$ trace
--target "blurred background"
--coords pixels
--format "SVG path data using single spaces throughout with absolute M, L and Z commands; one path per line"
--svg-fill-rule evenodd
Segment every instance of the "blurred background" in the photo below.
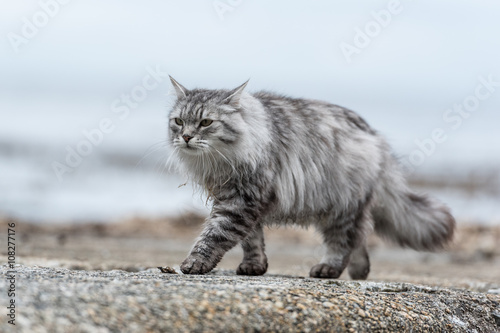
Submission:
M 319 99 L 347 107 L 359 113 L 390 142 L 406 169 L 414 187 L 437 196 L 451 207 L 460 223 L 500 224 L 500 38 L 500 3 L 496 1 L 449 0 L 435 1 L 266 1 L 261 0 L 171 1 L 100 1 L 25 0 L 0 2 L 0 216 L 18 218 L 39 223 L 80 222 L 108 222 L 134 216 L 146 217 L 173 216 L 189 212 L 206 213 L 205 200 L 193 192 L 191 186 L 177 187 L 186 181 L 165 166 L 170 153 L 166 141 L 166 117 L 173 98 L 167 72 L 188 88 L 233 88 L 250 78 L 249 91 L 265 89 L 292 96 Z

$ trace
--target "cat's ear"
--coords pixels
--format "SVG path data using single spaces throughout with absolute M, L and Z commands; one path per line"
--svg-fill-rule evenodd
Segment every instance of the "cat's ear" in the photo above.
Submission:
M 229 96 L 224 99 L 224 103 L 225 102 L 232 105 L 236 107 L 239 107 L 240 98 L 243 91 L 247 84 L 248 84 L 249 80 L 246 81 L 246 82 L 234 89 L 229 92 Z
M 177 98 L 182 98 L 186 97 L 188 90 L 179 83 L 172 77 L 169 74 L 169 77 L 174 88 L 177 96 Z

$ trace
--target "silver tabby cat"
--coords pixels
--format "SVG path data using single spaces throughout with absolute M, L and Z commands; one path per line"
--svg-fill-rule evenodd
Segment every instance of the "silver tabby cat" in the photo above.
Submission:
M 169 138 L 180 168 L 196 183 L 202 187 L 213 201 L 213 207 L 201 234 L 181 268 L 185 274 L 203 274 L 211 271 L 228 250 L 241 243 L 244 253 L 243 261 L 236 270 L 239 275 L 262 275 L 268 268 L 262 226 L 294 224 L 302 226 L 314 226 L 322 234 L 327 251 L 321 261 L 310 270 L 310 277 L 338 278 L 347 266 L 352 279 L 366 279 L 371 266 L 365 244 L 367 233 L 373 229 L 380 235 L 403 246 L 419 250 L 433 250 L 441 248 L 452 238 L 455 225 L 454 219 L 447 208 L 437 201 L 410 191 L 386 141 L 357 114 L 345 108 L 316 100 L 296 99 L 265 92 L 251 94 L 244 91 L 247 82 L 232 90 L 187 89 L 171 78 L 177 97 L 169 116 Z

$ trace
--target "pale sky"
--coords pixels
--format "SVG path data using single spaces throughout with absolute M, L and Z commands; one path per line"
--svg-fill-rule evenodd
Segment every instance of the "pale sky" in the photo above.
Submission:
M 73 114 L 75 121 L 97 108 L 109 112 L 109 102 L 139 82 L 148 66 L 159 66 L 187 87 L 232 88 L 250 78 L 249 90 L 267 89 L 297 97 L 317 98 L 350 108 L 365 116 L 369 122 L 384 133 L 403 155 L 415 148 L 414 140 L 428 137 L 434 128 L 442 125 L 445 111 L 473 94 L 481 77 L 500 81 L 500 2 L 467 0 L 336 1 L 324 0 L 308 1 L 220 0 L 166 1 L 162 0 L 134 1 L 73 1 L 55 6 L 56 0 L 34 1 L 2 1 L 0 13 L 0 96 L 10 110 L 0 110 L 7 115 L 20 104 L 31 106 L 32 111 L 62 108 L 56 104 L 64 99 L 70 106 L 64 105 L 66 116 Z M 491 139 L 498 139 L 496 126 L 500 112 L 500 88 L 480 104 L 478 110 L 443 148 L 442 160 L 458 158 L 457 152 L 461 147 L 484 157 L 493 156 Z M 166 94 L 170 86 L 167 82 L 151 94 L 148 103 L 154 108 L 164 107 Z M 366 40 L 347 61 L 340 45 L 360 46 L 360 30 Z M 446 145 L 454 145 L 453 149 L 446 153 Z M 43 9 L 41 3 L 52 4 Z
M 125 121 L 114 117 L 116 128 L 63 183 L 59 183 L 51 168 L 51 161 L 64 161 L 67 146 L 74 147 L 84 139 L 83 130 L 96 127 L 102 118 L 113 116 L 110 107 L 117 98 L 139 84 L 150 68 L 159 66 L 187 87 L 233 88 L 250 78 L 249 91 L 267 89 L 292 96 L 321 99 L 350 108 L 359 113 L 388 139 L 398 156 L 407 159 L 417 150 L 424 150 L 418 144 L 430 139 L 435 129 L 441 128 L 447 140 L 437 144 L 418 171 L 437 170 L 444 174 L 455 172 L 463 176 L 472 170 L 497 170 L 500 163 L 500 83 L 496 83 L 487 97 L 481 99 L 475 111 L 459 119 L 462 123 L 443 121 L 448 109 L 475 97 L 482 78 L 500 82 L 500 2 L 496 0 L 386 0 L 335 1 L 245 0 L 146 0 L 142 1 L 118 0 L 101 1 L 93 0 L 0 0 L 0 188 L 0 208 L 35 218 L 53 216 L 73 217 L 79 214 L 94 216 L 113 216 L 119 212 L 171 212 L 174 206 L 193 202 L 190 189 L 177 189 L 178 181 L 160 181 L 160 176 L 109 162 L 110 156 L 133 166 L 155 144 L 165 142 L 169 83 L 165 79 Z M 454 197 L 453 193 L 445 200 L 463 216 L 498 216 L 498 198 L 481 199 L 471 206 L 470 197 Z M 341 45 L 357 48 L 348 61 L 342 51 Z M 482 97 L 488 90 L 484 85 L 479 90 Z
M 348 64 L 339 47 L 342 42 L 353 44 L 356 28 L 363 30 L 368 23 L 374 20 L 372 13 L 388 9 L 390 1 L 252 1 L 220 0 L 174 1 L 152 0 L 139 2 L 131 1 L 73 1 L 61 6 L 39 31 L 15 52 L 8 36 L 10 32 L 22 37 L 23 17 L 31 21 L 42 9 L 37 1 L 2 1 L 0 15 L 1 28 L 0 87 L 3 91 L 40 92 L 64 91 L 68 93 L 113 91 L 126 84 L 126 80 L 149 64 L 161 64 L 184 84 L 209 87 L 234 86 L 250 77 L 252 89 L 271 89 L 290 94 L 349 102 L 362 98 L 371 103 L 406 104 L 408 98 L 414 103 L 445 103 L 466 92 L 475 82 L 477 76 L 492 73 L 500 78 L 500 39 L 497 35 L 500 31 L 500 3 L 496 1 L 414 1 L 400 0 L 399 13 L 392 15 L 390 22 Z M 237 5 L 223 13 L 222 21 L 214 6 L 221 3 Z

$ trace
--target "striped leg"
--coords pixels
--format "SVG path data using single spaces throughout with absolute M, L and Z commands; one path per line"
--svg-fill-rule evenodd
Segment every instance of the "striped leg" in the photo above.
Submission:
M 214 206 L 211 215 L 207 220 L 203 231 L 187 258 L 183 262 L 180 267 L 182 272 L 186 274 L 204 274 L 211 271 L 220 261 L 225 253 L 252 233 L 256 225 L 257 212 L 255 206 L 249 207 L 244 205 L 242 201 L 238 201 L 236 205 L 234 202 L 223 205 Z
M 247 237 L 242 243 L 242 247 L 244 252 L 244 257 L 242 262 L 239 266 L 236 271 L 238 275 L 263 275 L 267 271 L 268 265 L 267 261 L 267 257 L 265 253 L 265 247 L 263 230 L 261 225 L 257 225 L 255 229 L 252 234 Z

